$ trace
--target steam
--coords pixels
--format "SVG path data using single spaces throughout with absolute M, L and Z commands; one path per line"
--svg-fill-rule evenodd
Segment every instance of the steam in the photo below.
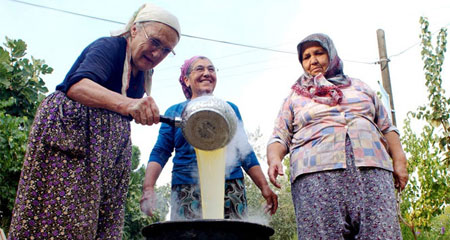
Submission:
M 242 121 L 238 121 L 237 126 L 236 132 L 229 144 L 226 147 L 226 177 L 230 177 L 229 176 L 234 168 L 234 166 L 239 166 L 238 162 L 245 158 L 249 154 L 253 151 L 253 149 L 248 140 L 247 134 L 244 129 Z
M 165 199 L 164 196 L 159 193 L 155 191 L 152 196 L 146 199 L 140 203 L 140 208 L 142 212 L 148 216 L 152 216 L 149 214 L 152 213 L 152 215 L 158 214 L 162 214 L 164 210 L 163 210 L 168 204 L 168 199 Z M 170 205 L 169 207 L 169 213 L 170 211 Z M 167 219 L 167 215 L 165 218 Z M 164 216 L 160 216 L 163 217 L 164 219 Z
M 241 220 L 245 221 L 255 223 L 267 226 L 271 225 L 270 224 L 271 217 L 266 212 L 265 214 L 262 206 L 260 210 L 256 210 L 250 211 L 250 208 L 249 210 L 248 217 L 247 217 L 244 219 Z

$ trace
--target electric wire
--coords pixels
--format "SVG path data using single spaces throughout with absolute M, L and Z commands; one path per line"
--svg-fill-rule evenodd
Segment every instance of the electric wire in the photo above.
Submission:
M 246 44 L 237 43 L 233 42 L 202 37 L 185 34 L 180 35 L 183 36 L 195 39 L 214 42 L 231 45 L 249 48 L 260 50 L 269 51 L 280 53 L 291 54 L 296 55 L 296 52 L 280 50 L 264 47 L 255 46 Z M 87 18 L 123 25 L 125 23 L 109 19 L 97 17 L 65 10 L 60 9 L 31 3 L 18 0 L 9 0 L 11 1 L 31 6 L 55 11 Z M 372 62 L 367 62 L 351 60 L 343 59 L 343 61 L 358 63 L 365 64 L 375 64 Z
M 251 45 L 232 42 L 229 41 L 219 40 L 208 38 L 196 36 L 185 34 L 181 34 L 181 36 L 197 39 L 202 40 L 214 42 L 237 46 L 250 48 L 274 52 L 292 54 L 297 54 L 294 52 L 286 51 L 267 48 L 265 47 L 260 47 Z M 11 1 L 36 7 L 42 8 L 55 11 L 74 15 L 88 18 L 96 20 L 104 21 L 112 23 L 124 25 L 125 23 L 109 19 L 91 16 L 90 15 L 82 14 L 74 12 L 46 6 L 30 3 L 18 0 L 9 0 Z
M 403 50 L 395 54 L 389 56 L 388 59 L 399 56 L 420 44 L 422 42 L 420 41 L 419 41 L 415 43 Z M 444 26 L 440 28 L 434 32 L 433 31 L 432 36 L 438 33 L 441 29 L 446 28 L 449 26 L 450 26 L 450 23 L 449 23 Z
M 266 47 L 262 47 L 245 44 L 237 43 L 223 40 L 219 40 L 186 34 L 181 34 L 181 36 L 201 40 L 231 45 L 249 48 L 260 50 L 275 52 L 289 54 L 297 54 L 296 52 L 280 50 L 270 48 Z M 64 13 L 92 19 L 98 20 L 122 25 L 126 23 L 109 19 L 97 17 L 89 15 L 83 14 L 51 7 L 31 3 L 18 0 L 9 0 L 14 2 L 29 5 L 35 7 L 51 10 Z M 390 55 L 387 59 L 389 62 L 391 58 L 399 56 L 405 53 L 420 44 L 420 41 L 410 46 L 403 50 L 395 54 Z M 348 62 L 363 64 L 371 64 L 369 65 L 377 64 L 381 64 L 381 60 L 368 62 L 366 61 L 361 61 L 345 59 L 342 59 L 343 61 Z M 445 27 L 449 27 L 450 23 L 444 26 Z M 432 35 L 436 34 L 439 30 L 432 34 Z M 226 56 L 219 58 L 224 58 L 228 56 Z M 165 69 L 172 68 L 169 67 Z

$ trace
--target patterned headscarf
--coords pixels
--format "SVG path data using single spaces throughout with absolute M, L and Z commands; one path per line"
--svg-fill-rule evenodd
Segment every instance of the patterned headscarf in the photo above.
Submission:
M 172 14 L 166 10 L 155 5 L 151 3 L 146 3 L 139 8 L 133 15 L 130 19 L 128 23 L 124 28 L 117 31 L 112 31 L 111 34 L 113 36 L 119 36 L 123 37 L 127 39 L 127 44 L 126 55 L 124 63 L 122 79 L 122 87 L 121 91 L 122 95 L 126 96 L 126 92 L 129 86 L 129 82 L 131 77 L 131 73 L 132 69 L 131 64 L 131 54 L 130 43 L 131 39 L 130 35 L 130 31 L 134 24 L 153 21 L 162 23 L 174 29 L 179 37 L 181 33 L 180 30 L 180 26 L 177 18 Z M 144 87 L 146 93 L 149 97 L 151 92 L 152 77 L 153 73 L 153 69 L 144 72 L 145 80 Z
M 306 72 L 302 75 L 292 87 L 295 92 L 301 95 L 311 98 L 316 102 L 333 106 L 339 104 L 342 100 L 342 91 L 339 89 L 350 85 L 350 80 L 343 73 L 343 62 L 339 57 L 332 41 L 327 35 L 321 33 L 317 33 L 308 36 L 297 45 L 297 49 L 300 63 L 302 62 L 303 45 L 308 42 L 317 42 L 327 51 L 329 58 L 329 64 L 325 74 L 319 74 L 315 76 L 312 76 Z
M 206 58 L 202 56 L 193 56 L 192 58 L 185 60 L 183 65 L 181 67 L 181 73 L 179 79 L 180 85 L 181 83 L 182 89 L 184 94 L 187 99 L 191 99 L 192 95 L 192 90 L 186 85 L 184 81 L 184 77 L 188 75 L 188 71 L 191 66 L 197 59 L 202 58 Z

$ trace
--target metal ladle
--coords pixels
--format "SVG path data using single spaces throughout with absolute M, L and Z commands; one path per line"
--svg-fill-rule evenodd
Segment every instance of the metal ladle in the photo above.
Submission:
M 185 138 L 190 144 L 196 148 L 209 151 L 221 148 L 227 145 L 231 140 L 236 132 L 237 124 L 237 118 L 235 112 L 227 102 L 212 96 L 203 96 L 191 100 L 186 106 L 182 113 L 181 117 L 169 118 L 171 117 L 160 116 L 160 121 L 176 127 L 180 127 Z

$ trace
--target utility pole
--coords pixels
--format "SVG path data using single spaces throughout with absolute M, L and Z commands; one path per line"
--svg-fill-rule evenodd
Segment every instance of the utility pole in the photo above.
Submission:
M 386 46 L 384 30 L 378 28 L 377 33 L 378 46 L 379 54 L 379 62 L 381 70 L 382 79 L 382 83 L 384 88 L 389 95 L 391 112 L 392 121 L 394 125 L 396 125 L 396 121 L 392 91 L 391 85 L 390 78 L 388 63 L 390 61 L 387 57 L 387 53 Z

